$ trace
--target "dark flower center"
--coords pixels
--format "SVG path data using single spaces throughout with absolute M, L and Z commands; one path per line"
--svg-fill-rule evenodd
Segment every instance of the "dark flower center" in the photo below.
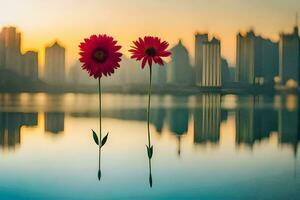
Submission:
M 97 62 L 102 63 L 106 61 L 108 56 L 107 52 L 105 50 L 101 49 L 96 49 L 92 55 L 92 58 Z
M 156 49 L 152 47 L 148 47 L 145 51 L 145 53 L 146 55 L 154 57 L 156 54 Z

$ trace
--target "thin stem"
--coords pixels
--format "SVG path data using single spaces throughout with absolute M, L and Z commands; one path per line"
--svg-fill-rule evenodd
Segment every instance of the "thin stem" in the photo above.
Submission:
M 152 173 L 152 171 L 151 160 L 149 157 L 149 182 L 151 188 L 153 184 Z
M 99 140 L 99 168 L 100 170 L 101 157 L 101 153 L 102 139 L 101 124 L 102 126 L 101 121 L 102 116 L 101 113 L 101 80 L 102 79 L 98 78 L 99 88 L 99 131 L 100 135 Z
M 151 98 L 152 82 L 152 68 L 150 65 L 150 74 L 149 81 L 148 96 L 148 101 L 147 116 L 147 121 L 148 137 L 148 141 L 149 149 L 151 144 L 150 129 L 150 124 L 149 126 L 150 120 L 150 110 Z
M 147 117 L 147 121 L 148 137 L 148 143 L 147 152 L 151 150 L 152 152 L 153 150 L 151 147 L 151 143 L 150 126 L 150 114 L 151 102 L 151 98 L 152 82 L 152 67 L 150 66 L 149 65 L 150 69 L 149 85 L 148 92 L 148 100 Z M 152 172 L 151 161 L 152 155 L 150 158 L 148 153 L 149 163 L 149 183 L 151 188 L 152 186 Z M 152 154 L 154 152 L 150 153 Z

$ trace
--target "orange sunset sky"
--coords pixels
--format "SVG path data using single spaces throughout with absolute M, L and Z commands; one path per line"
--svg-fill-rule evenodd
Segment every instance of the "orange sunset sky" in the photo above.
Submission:
M 296 12 L 300 12 L 300 4 L 299 0 L 186 0 L 53 0 L 49 1 L 37 0 L 0 0 L 0 11 L 1 15 L 0 22 L 1 27 L 9 25 L 17 26 L 19 30 L 23 32 L 23 40 L 22 51 L 31 50 L 38 50 L 40 53 L 40 64 L 43 65 L 44 46 L 57 39 L 67 48 L 67 66 L 73 63 L 78 57 L 78 45 L 83 38 L 93 34 L 106 33 L 115 37 L 123 47 L 122 51 L 126 56 L 132 40 L 140 36 L 149 35 L 157 35 L 170 42 L 171 46 L 177 43 L 178 39 L 182 39 L 189 50 L 192 60 L 194 52 L 194 35 L 197 31 L 202 32 L 207 31 L 221 39 L 222 45 L 222 54 L 231 64 L 235 64 L 235 36 L 238 31 L 246 31 L 253 27 L 257 33 L 274 40 L 278 40 L 279 32 L 284 31 L 291 31 L 296 22 L 295 18 Z

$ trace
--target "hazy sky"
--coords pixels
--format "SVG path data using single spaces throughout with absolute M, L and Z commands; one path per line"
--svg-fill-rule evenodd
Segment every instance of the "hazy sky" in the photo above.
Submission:
M 41 54 L 40 58 L 43 57 L 44 46 L 50 43 L 55 39 L 59 39 L 67 48 L 67 64 L 71 64 L 77 59 L 78 45 L 83 38 L 93 34 L 105 33 L 110 34 L 118 39 L 123 47 L 123 51 L 126 55 L 132 41 L 140 36 L 149 35 L 157 35 L 168 41 L 172 45 L 176 44 L 178 39 L 182 39 L 184 43 L 188 48 L 193 58 L 194 51 L 194 35 L 196 31 L 206 31 L 220 38 L 222 43 L 222 55 L 228 59 L 231 63 L 235 64 L 235 36 L 238 30 L 245 31 L 252 27 L 256 32 L 277 41 L 279 31 L 290 31 L 295 23 L 295 13 L 300 11 L 300 0 L 48 0 L 0 0 L 0 26 L 13 25 L 18 27 L 23 33 L 23 51 L 31 49 L 39 50 Z M 41 58 L 40 62 L 43 63 Z

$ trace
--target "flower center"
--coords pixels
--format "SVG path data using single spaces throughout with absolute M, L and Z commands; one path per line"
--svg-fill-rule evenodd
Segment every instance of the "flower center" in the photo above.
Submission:
M 105 62 L 107 59 L 108 55 L 106 51 L 102 49 L 96 49 L 93 54 L 92 56 L 95 61 L 101 63 Z
M 154 57 L 156 54 L 156 49 L 152 47 L 148 47 L 145 51 L 145 53 L 146 55 Z

